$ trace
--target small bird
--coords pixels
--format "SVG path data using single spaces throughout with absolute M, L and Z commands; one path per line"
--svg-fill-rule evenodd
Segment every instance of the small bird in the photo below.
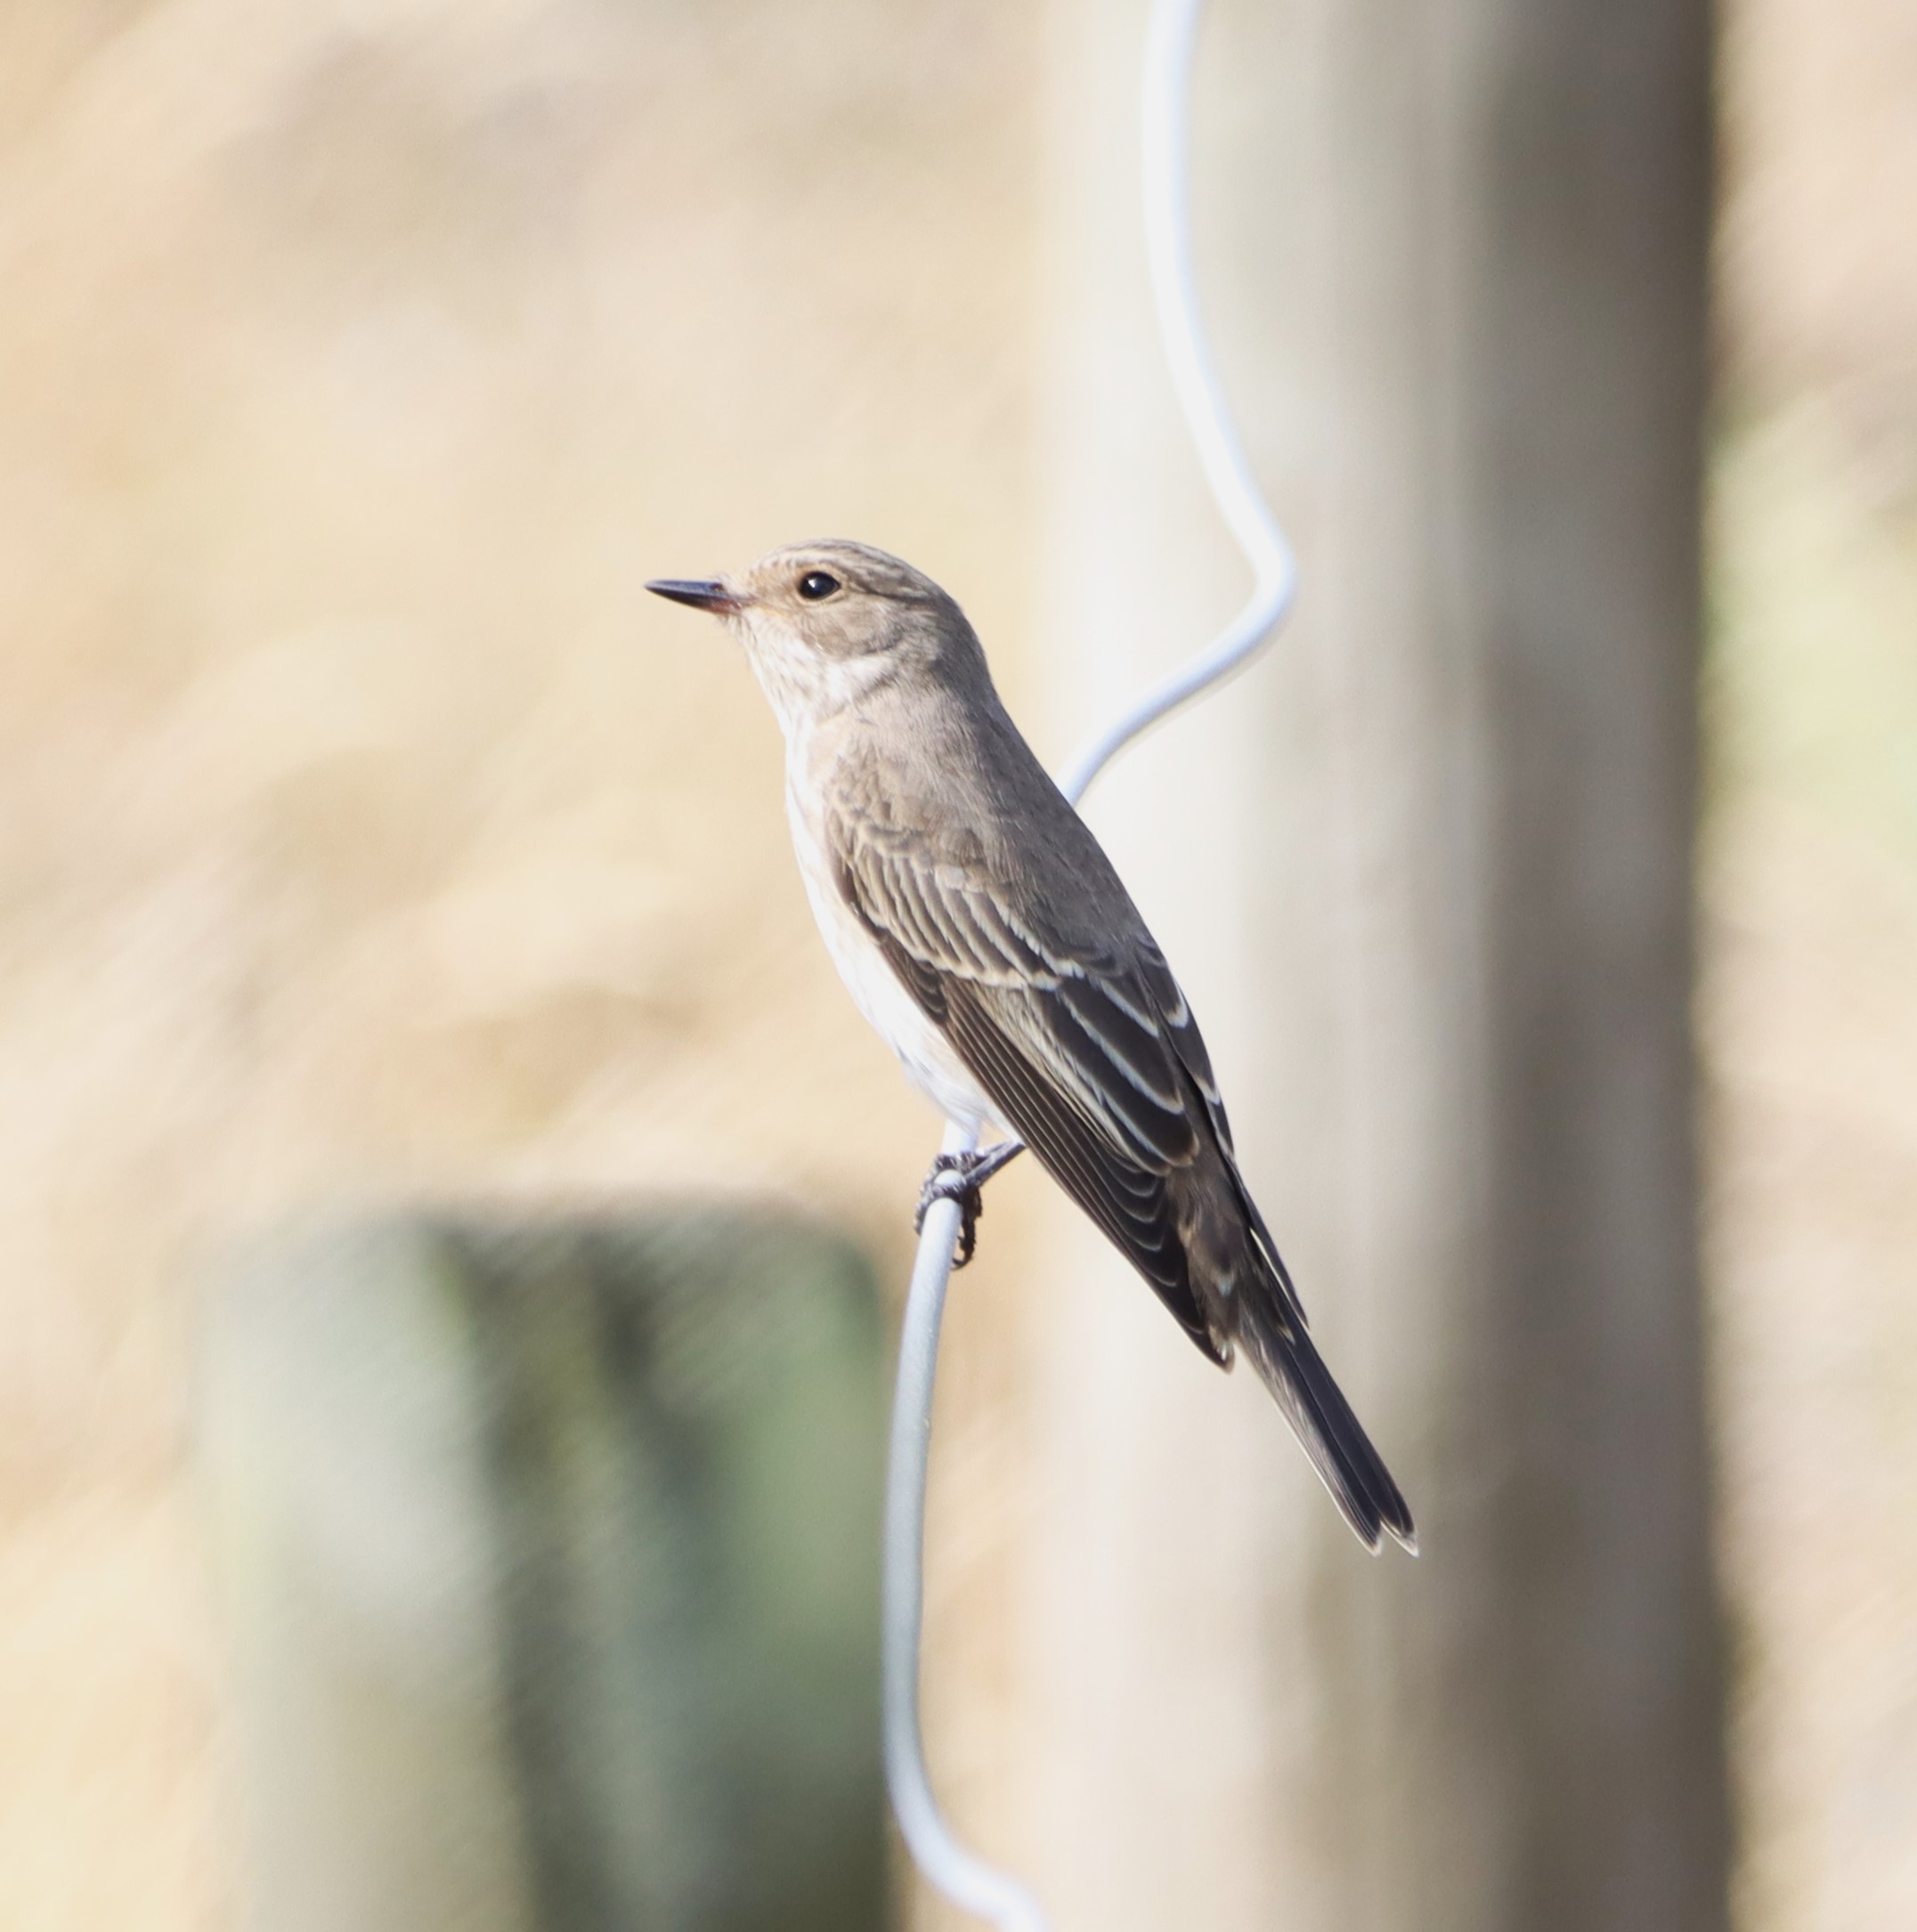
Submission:
M 952 1197 L 963 1209 L 958 1265 L 971 1257 L 983 1182 L 1026 1147 L 1148 1282 L 1198 1348 L 1222 1368 L 1245 1350 L 1353 1530 L 1375 1552 L 1385 1532 L 1415 1552 L 1414 1523 L 1401 1495 L 1312 1342 L 1291 1278 L 1243 1178 L 1207 1052 L 1184 995 L 1103 849 L 1044 770 L 1000 702 L 977 636 L 954 599 L 919 571 L 880 549 L 834 539 L 780 548 L 733 579 L 654 580 L 654 593 L 720 615 L 742 644 L 785 736 L 787 809 L 804 884 L 826 945 L 860 1010 L 945 1115 L 975 1132 L 1001 1124 L 1012 1136 L 977 1154 L 939 1157 L 919 1204 Z

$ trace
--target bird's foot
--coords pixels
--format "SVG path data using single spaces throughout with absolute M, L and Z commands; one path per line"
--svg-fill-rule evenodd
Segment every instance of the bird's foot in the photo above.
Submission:
M 923 1185 L 914 1216 L 914 1232 L 922 1232 L 926 1215 L 935 1203 L 943 1200 L 956 1201 L 962 1216 L 952 1266 L 956 1270 L 968 1264 L 976 1251 L 977 1222 L 983 1210 L 982 1189 L 971 1175 L 978 1157 L 975 1154 L 941 1154 L 937 1157 Z
M 1023 1149 L 1023 1142 L 1014 1138 L 985 1150 L 940 1154 L 935 1157 L 922 1190 L 914 1218 L 914 1232 L 922 1231 L 926 1214 L 938 1200 L 952 1200 L 960 1206 L 961 1222 L 952 1266 L 955 1270 L 966 1266 L 976 1251 L 977 1222 L 983 1211 L 982 1184 Z

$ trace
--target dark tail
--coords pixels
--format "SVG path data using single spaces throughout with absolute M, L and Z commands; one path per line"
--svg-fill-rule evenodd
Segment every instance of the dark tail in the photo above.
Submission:
M 1386 1532 L 1415 1555 L 1417 1545 L 1411 1515 L 1401 1494 L 1312 1343 L 1297 1310 L 1296 1297 L 1280 1273 L 1268 1270 L 1261 1254 L 1239 1308 L 1238 1341 L 1278 1402 L 1336 1503 L 1356 1534 L 1375 1553 Z

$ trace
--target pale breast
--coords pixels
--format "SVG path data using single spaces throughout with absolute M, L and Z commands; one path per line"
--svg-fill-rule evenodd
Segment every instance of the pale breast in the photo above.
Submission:
M 876 945 L 839 893 L 815 805 L 808 801 L 813 788 L 792 783 L 788 775 L 787 808 L 799 865 L 814 915 L 830 954 L 858 1010 L 900 1059 L 910 1080 L 948 1116 L 979 1132 L 994 1116 L 990 1101 L 938 1029 L 930 1022 L 886 963 Z

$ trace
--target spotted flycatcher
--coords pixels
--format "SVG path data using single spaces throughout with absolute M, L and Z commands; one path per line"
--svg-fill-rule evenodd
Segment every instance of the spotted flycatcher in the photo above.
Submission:
M 982 1181 L 1025 1146 L 1145 1279 L 1200 1351 L 1223 1368 L 1242 1347 L 1275 1398 L 1352 1530 L 1375 1550 L 1385 1533 L 1416 1548 L 1408 1506 L 1314 1346 L 1287 1270 L 1242 1176 L 1207 1051 L 1179 986 L 1103 850 L 1039 763 L 1000 702 L 972 626 L 946 591 L 896 556 L 833 540 L 775 550 L 735 580 L 654 581 L 657 594 L 720 615 L 741 641 L 786 738 L 788 813 L 807 892 L 831 954 L 859 1008 L 939 1108 L 975 1131 L 1000 1123 L 1014 1135 L 977 1155 L 940 1157 L 921 1205 L 944 1195 L 962 1203 L 961 1262 L 970 1257 Z

